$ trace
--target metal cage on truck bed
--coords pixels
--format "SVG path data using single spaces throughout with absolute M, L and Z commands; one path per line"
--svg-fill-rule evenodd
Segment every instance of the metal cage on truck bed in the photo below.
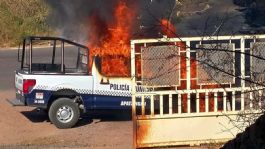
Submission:
M 23 39 L 22 49 L 18 48 L 18 61 L 21 62 L 21 71 L 27 71 L 29 74 L 34 73 L 81 73 L 88 74 L 88 66 L 87 68 L 89 49 L 85 46 L 80 44 L 69 40 L 57 37 L 46 37 L 30 36 Z M 51 58 L 47 59 L 40 57 L 36 57 L 35 52 L 38 48 L 38 46 L 46 46 L 46 51 Z M 76 56 L 75 59 L 66 57 L 72 54 L 72 57 Z

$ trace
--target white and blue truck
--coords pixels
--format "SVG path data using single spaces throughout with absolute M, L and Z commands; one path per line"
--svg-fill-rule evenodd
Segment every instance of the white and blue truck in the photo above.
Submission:
M 21 64 L 19 69 L 15 73 L 15 77 L 16 99 L 8 101 L 15 106 L 31 106 L 43 109 L 47 111 L 51 122 L 58 128 L 72 128 L 78 121 L 81 114 L 90 110 L 101 109 L 131 109 L 131 77 L 105 77 L 99 72 L 95 62 L 94 61 L 92 67 L 89 71 L 89 49 L 85 46 L 75 42 L 61 38 L 55 37 L 41 37 L 31 36 L 24 38 L 22 46 L 18 51 L 18 60 Z M 39 44 L 45 44 L 45 42 L 50 44 L 49 48 L 43 52 L 38 49 Z

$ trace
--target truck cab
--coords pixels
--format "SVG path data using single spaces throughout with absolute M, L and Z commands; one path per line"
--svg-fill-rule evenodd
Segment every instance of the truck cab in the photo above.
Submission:
M 90 110 L 105 109 L 103 110 L 114 109 L 131 109 L 131 81 L 129 77 L 106 77 L 102 75 L 98 69 L 96 59 L 92 60 L 92 64 L 90 67 L 89 51 L 88 47 L 66 39 L 55 37 L 41 37 L 32 36 L 24 38 L 22 46 L 18 51 L 18 60 L 20 63 L 20 69 L 16 70 L 15 75 L 15 79 L 16 99 L 9 101 L 15 106 L 31 106 L 43 109 L 47 111 L 51 122 L 58 128 L 69 128 L 74 126 L 77 122 L 81 114 Z

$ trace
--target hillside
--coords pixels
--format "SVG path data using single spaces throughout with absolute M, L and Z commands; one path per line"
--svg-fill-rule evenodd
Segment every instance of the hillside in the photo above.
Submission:
M 97 14 L 107 21 L 111 21 L 111 17 L 110 13 L 105 13 L 109 10 L 112 10 L 112 5 L 100 1 L 91 3 L 90 1 L 84 0 L 79 0 L 74 3 L 70 0 L 0 0 L 0 47 L 13 46 L 17 46 L 22 37 L 29 35 L 48 35 L 55 32 L 59 32 L 61 36 L 76 40 L 82 40 L 87 39 L 86 34 L 89 30 L 87 23 L 91 13 L 97 12 Z M 177 0 L 177 4 L 174 8 L 175 13 L 172 13 L 172 21 L 175 25 L 177 34 L 181 36 L 193 36 L 214 35 L 218 26 L 220 30 L 218 30 L 219 35 L 240 34 L 261 34 L 265 33 L 265 22 L 264 16 L 265 4 L 264 0 L 224 0 L 220 1 L 212 0 Z M 165 1 L 156 0 L 151 3 L 147 0 L 148 5 L 142 1 L 139 1 L 139 7 L 142 11 L 138 18 L 142 18 L 141 22 L 142 26 L 152 26 L 156 25 L 151 21 L 165 17 L 163 13 L 168 13 L 168 11 L 163 11 L 174 9 Z M 153 10 L 151 16 L 147 8 Z M 151 18 L 155 16 L 156 18 Z
M 42 0 L 1 0 L 0 3 L 0 37 L 0 46 L 2 47 L 9 46 L 13 46 L 17 45 L 22 37 L 28 35 L 39 35 L 48 34 L 48 26 L 46 22 L 47 17 L 49 12 L 48 7 Z

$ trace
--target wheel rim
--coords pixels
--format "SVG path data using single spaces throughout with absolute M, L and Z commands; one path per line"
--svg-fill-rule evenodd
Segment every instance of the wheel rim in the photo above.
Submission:
M 59 108 L 57 112 L 57 118 L 60 122 L 65 123 L 67 123 L 72 120 L 72 119 L 74 115 L 73 110 L 71 107 L 67 106 L 63 106 Z

